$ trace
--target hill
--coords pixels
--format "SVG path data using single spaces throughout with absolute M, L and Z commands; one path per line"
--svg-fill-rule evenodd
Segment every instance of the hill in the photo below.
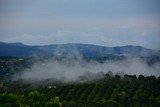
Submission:
M 160 56 L 160 51 L 158 50 L 147 49 L 143 47 L 139 46 L 135 46 L 129 45 L 125 46 L 109 47 L 95 45 L 85 44 L 61 44 L 37 46 L 33 46 L 25 45 L 21 43 L 6 43 L 0 42 L 0 56 L 19 56 L 17 57 L 24 56 L 35 56 L 33 55 L 42 56 L 60 56 L 62 57 L 70 55 L 75 56 L 80 56 L 78 55 L 85 57 L 104 57 L 108 55 L 123 56 L 128 56 L 133 57 L 131 56 L 140 57 L 145 56 L 143 57 L 151 56 L 155 55 Z

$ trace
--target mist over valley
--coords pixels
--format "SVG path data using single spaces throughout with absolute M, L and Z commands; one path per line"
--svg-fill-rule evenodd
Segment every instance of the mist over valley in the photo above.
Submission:
M 14 62 L 10 69 L 12 70 L 12 74 L 9 79 L 17 80 L 15 79 L 33 80 L 33 81 L 37 80 L 54 79 L 65 82 L 72 82 L 78 81 L 82 82 L 86 81 L 90 81 L 104 78 L 106 73 L 110 71 L 114 74 L 118 74 L 123 77 L 125 74 L 138 76 L 140 75 L 149 76 L 153 75 L 157 77 L 160 76 L 160 51 L 158 50 L 147 49 L 139 46 L 130 46 L 132 45 L 117 47 L 109 47 L 93 45 L 83 44 L 63 44 L 57 45 L 37 46 L 30 46 L 18 43 L 1 43 L 1 50 L 0 55 L 3 56 L 7 57 L 9 54 L 14 58 L 15 57 L 19 64 L 24 61 L 22 60 L 26 60 L 26 65 L 28 62 L 28 66 L 23 66 L 22 68 L 23 63 L 18 65 L 22 66 L 18 68 L 14 72 Z M 6 74 L 10 75 L 4 71 L 4 76 L 3 73 L 1 78 L 4 78 Z M 13 49 L 17 51 L 12 51 L 13 53 L 9 52 Z M 27 61 L 28 60 L 32 60 L 31 62 Z M 84 78 L 82 79 L 82 75 Z M 2 65 L 1 68 L 2 70 Z

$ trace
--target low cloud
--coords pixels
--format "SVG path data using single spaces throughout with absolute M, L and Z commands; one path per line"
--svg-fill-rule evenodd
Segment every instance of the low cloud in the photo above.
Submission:
M 105 61 L 104 63 L 100 63 L 96 61 L 86 61 L 82 59 L 79 57 L 77 58 L 70 57 L 59 60 L 58 60 L 54 58 L 52 59 L 41 62 L 38 62 L 34 64 L 31 68 L 27 69 L 26 69 L 20 74 L 18 74 L 14 75 L 14 79 L 21 78 L 21 79 L 30 80 L 37 80 L 50 79 L 54 79 L 59 80 L 64 82 L 73 81 L 79 81 L 81 76 L 83 76 L 87 77 L 87 80 L 93 80 L 98 79 L 103 77 L 103 75 L 100 75 L 100 77 L 94 76 L 94 74 L 101 74 L 109 72 L 107 71 L 111 71 L 115 74 L 119 73 L 122 74 L 129 74 L 133 75 L 134 74 L 138 76 L 139 75 L 149 76 L 151 75 L 160 76 L 160 63 L 157 63 L 151 66 L 148 66 L 148 64 L 140 59 L 136 59 L 130 58 L 123 60 L 114 61 L 112 60 Z

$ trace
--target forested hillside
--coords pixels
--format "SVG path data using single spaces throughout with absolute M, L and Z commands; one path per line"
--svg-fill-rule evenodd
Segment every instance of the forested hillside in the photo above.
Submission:
M 113 75 L 112 72 L 109 72 L 105 74 L 105 78 L 103 79 L 87 82 L 89 83 L 76 83 L 72 82 L 68 83 L 62 83 L 48 82 L 49 80 L 40 81 L 39 83 L 30 83 L 26 81 L 20 80 L 14 81 L 2 82 L 0 85 L 0 101 L 1 99 L 0 106 L 3 107 L 11 107 L 9 106 L 18 107 L 22 107 L 26 106 L 33 107 L 43 107 L 41 106 L 48 107 L 159 107 L 160 105 L 160 77 L 156 78 L 155 76 L 150 76 L 144 77 L 143 75 L 139 75 L 138 77 L 134 75 L 124 75 L 124 77 L 122 77 L 118 75 Z
M 12 77 L 14 74 L 23 72 L 23 70 L 31 68 L 34 63 L 39 62 L 40 66 L 39 67 L 45 65 L 45 61 L 49 61 L 50 57 L 44 57 L 38 58 L 34 57 L 0 57 L 0 65 L 1 63 L 0 70 L 0 107 L 160 107 L 160 77 L 140 75 L 131 75 L 123 74 L 123 75 L 109 71 L 106 73 L 102 71 L 95 73 L 91 71 L 85 73 L 79 77 L 77 81 L 66 81 L 62 79 L 58 80 L 54 78 L 42 79 L 36 81 L 32 78 L 27 80 L 19 78 L 20 79 L 14 80 Z M 86 64 L 91 62 L 89 61 L 95 61 L 100 65 L 108 61 L 122 61 L 127 58 L 123 56 L 115 56 L 109 55 L 111 56 L 102 57 L 86 58 L 82 59 L 86 62 Z M 160 58 L 157 56 L 150 57 L 141 57 L 142 61 L 145 61 L 148 66 L 152 67 L 155 63 L 160 61 Z M 51 60 L 64 61 L 60 58 L 55 58 Z M 98 77 L 97 80 L 93 78 Z M 69 59 L 68 62 L 73 60 Z M 54 70 L 54 67 L 51 68 Z M 90 66 L 92 67 L 96 65 Z M 47 68 L 46 71 L 47 74 Z
M 141 46 L 136 46 L 130 45 L 113 47 L 109 47 L 96 45 L 88 44 L 79 44 L 75 43 L 61 44 L 41 45 L 43 46 L 36 45 L 38 46 L 25 45 L 21 43 L 6 43 L 0 42 L 0 56 L 12 56 L 21 57 L 35 56 L 35 55 L 40 57 L 43 56 L 57 56 L 65 57 L 71 54 L 77 57 L 79 56 L 77 55 L 81 55 L 81 57 L 104 57 L 109 55 L 118 56 L 125 56 L 144 57 L 155 56 L 153 55 L 159 56 L 160 54 L 160 50 L 148 49 Z

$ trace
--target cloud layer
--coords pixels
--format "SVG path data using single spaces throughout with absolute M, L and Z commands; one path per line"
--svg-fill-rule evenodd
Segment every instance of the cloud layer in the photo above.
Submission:
M 25 70 L 20 74 L 16 74 L 14 75 L 14 79 L 21 78 L 21 79 L 30 80 L 34 80 L 51 79 L 55 79 L 60 80 L 64 82 L 73 81 L 80 81 L 80 76 L 84 76 L 88 77 L 88 80 L 92 80 L 104 77 L 101 74 L 100 77 L 93 77 L 92 78 L 93 74 L 97 74 L 106 73 L 109 71 L 112 71 L 115 75 L 116 73 L 123 74 L 140 75 L 149 76 L 151 75 L 160 76 L 160 63 L 157 63 L 151 66 L 148 66 L 145 62 L 140 59 L 135 59 L 129 58 L 124 60 L 114 61 L 110 60 L 103 63 L 101 63 L 94 61 L 87 62 L 81 59 L 80 57 L 76 59 L 73 59 L 73 57 L 69 57 L 60 61 L 59 61 L 55 59 L 51 59 L 43 62 L 38 62 L 34 64 L 31 68 Z

